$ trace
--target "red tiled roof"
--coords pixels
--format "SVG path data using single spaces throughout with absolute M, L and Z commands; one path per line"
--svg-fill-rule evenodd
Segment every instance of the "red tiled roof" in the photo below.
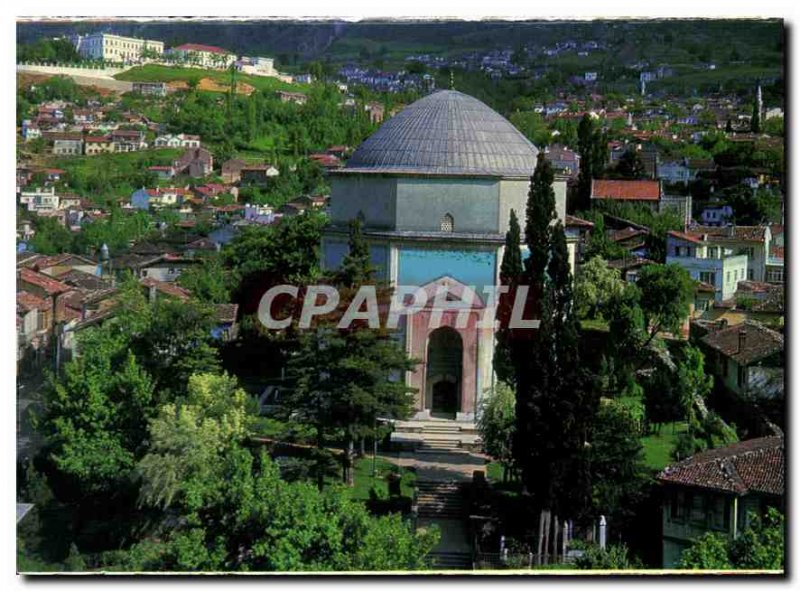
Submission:
M 165 294 L 179 299 L 184 301 L 189 299 L 190 295 L 189 291 L 173 283 L 159 281 L 149 277 L 141 279 L 140 283 L 144 286 L 149 288 L 153 288 Z
M 660 198 L 660 184 L 658 181 L 642 180 L 616 180 L 596 179 L 592 181 L 592 191 L 591 198 L 598 199 L 637 200 L 658 201 Z
M 88 143 L 106 143 L 112 140 L 107 136 L 87 136 L 84 140 Z
M 702 452 L 666 468 L 656 478 L 664 483 L 698 487 L 742 495 L 753 492 L 775 495 L 783 495 L 785 491 L 784 458 L 784 436 L 772 436 L 743 441 L 724 447 Z
M 695 288 L 696 292 L 714 293 L 716 290 L 714 286 L 706 282 L 698 281 Z
M 18 272 L 18 276 L 21 281 L 34 285 L 42 289 L 49 295 L 54 295 L 68 291 L 71 289 L 69 286 L 46 275 L 27 268 L 21 268 Z
M 779 333 L 767 328 L 759 323 L 746 320 L 744 323 L 712 332 L 703 337 L 702 342 L 727 357 L 735 361 L 741 366 L 745 366 L 780 352 L 784 351 L 784 337 Z M 740 335 L 745 335 L 743 344 Z
M 642 235 L 646 235 L 649 233 L 644 230 L 629 227 L 624 229 L 613 231 L 610 236 L 611 241 L 617 242 L 625 240 Z
M 151 166 L 146 170 L 164 170 L 166 171 L 173 170 L 173 167 L 169 166 Z
M 694 225 L 689 228 L 690 234 L 699 235 L 706 234 L 711 239 L 723 239 L 727 238 L 745 241 L 762 242 L 764 239 L 767 226 L 714 226 Z
M 51 304 L 45 300 L 27 291 L 18 291 L 16 298 L 18 311 L 22 310 L 22 311 L 27 312 L 36 309 L 42 311 L 49 311 L 51 308 Z
M 211 53 L 226 54 L 232 55 L 232 53 L 219 47 L 207 45 L 191 43 L 186 43 L 174 48 L 175 50 L 184 51 L 209 52 Z
M 682 240 L 691 242 L 693 243 L 702 244 L 702 240 L 698 237 L 694 235 L 687 233 L 676 231 L 668 231 L 668 235 L 669 235 Z
M 564 220 L 567 226 L 574 228 L 594 228 L 594 224 L 588 220 L 571 215 L 567 214 Z

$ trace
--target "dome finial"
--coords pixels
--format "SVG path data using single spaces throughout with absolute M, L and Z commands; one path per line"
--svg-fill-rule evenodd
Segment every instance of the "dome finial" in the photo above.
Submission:
M 450 90 L 454 90 L 454 74 L 452 68 L 450 69 L 449 84 L 449 88 Z

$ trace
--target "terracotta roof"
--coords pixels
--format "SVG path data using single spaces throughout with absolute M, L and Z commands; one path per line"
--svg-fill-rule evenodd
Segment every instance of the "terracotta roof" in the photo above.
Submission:
M 714 286 L 706 282 L 698 281 L 695 288 L 696 292 L 714 293 L 716 290 Z
M 693 235 L 708 235 L 709 239 L 722 238 L 726 238 L 747 241 L 763 242 L 767 226 L 714 226 L 694 225 L 689 228 L 688 232 Z
M 69 286 L 46 275 L 27 268 L 20 268 L 18 271 L 18 278 L 22 281 L 38 287 L 42 289 L 49 295 L 54 295 L 71 290 Z
M 672 236 L 681 240 L 687 241 L 698 244 L 702 244 L 702 239 L 692 234 L 676 231 L 668 231 L 668 235 Z
M 637 200 L 658 201 L 660 198 L 660 184 L 658 181 L 642 180 L 617 180 L 595 179 L 592 182 L 592 189 L 591 198 L 598 199 Z
M 656 478 L 664 483 L 692 486 L 743 495 L 749 493 L 761 493 L 773 495 L 783 495 L 785 491 L 784 460 L 784 436 L 772 436 L 743 441 L 721 448 L 702 452 L 666 468 Z
M 160 281 L 147 277 L 140 280 L 140 283 L 144 286 L 150 288 L 154 288 L 158 291 L 166 295 L 174 297 L 183 301 L 188 300 L 191 292 L 173 283 Z
M 741 365 L 746 366 L 784 350 L 784 339 L 781 334 L 753 321 L 745 321 L 744 323 L 710 333 L 703 338 L 702 342 Z M 744 335 L 744 342 L 741 343 L 740 335 Z
M 564 220 L 567 226 L 574 228 L 594 228 L 594 224 L 588 220 L 571 215 L 567 214 Z
M 643 230 L 629 227 L 624 229 L 612 231 L 610 234 L 610 239 L 615 242 L 617 242 L 625 240 L 642 235 L 646 235 L 649 233 Z
M 51 304 L 47 301 L 27 291 L 18 291 L 16 296 L 17 304 L 17 310 L 27 312 L 36 309 L 42 311 L 49 311 L 51 308 Z
M 206 52 L 222 54 L 227 54 L 232 55 L 232 53 L 219 47 L 207 45 L 191 43 L 186 43 L 172 49 L 183 51 L 189 51 Z

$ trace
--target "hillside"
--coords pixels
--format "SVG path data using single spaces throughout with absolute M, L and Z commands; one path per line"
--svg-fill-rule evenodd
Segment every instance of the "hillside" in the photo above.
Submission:
M 200 89 L 215 92 L 227 92 L 230 85 L 230 73 L 225 71 L 152 65 L 138 66 L 115 76 L 118 80 L 130 81 L 163 82 L 173 83 L 175 87 L 187 86 L 191 81 L 197 83 Z M 290 84 L 274 78 L 236 74 L 237 92 L 248 95 L 254 88 L 265 93 L 278 90 L 289 90 L 300 91 L 305 87 L 302 85 Z

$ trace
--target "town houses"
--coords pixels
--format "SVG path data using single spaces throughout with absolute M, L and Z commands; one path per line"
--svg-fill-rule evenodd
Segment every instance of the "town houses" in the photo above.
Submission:
M 18 74 L 15 250 L 18 428 L 18 498 L 36 517 L 18 529 L 18 558 L 54 570 L 119 569 L 320 568 L 395 565 L 395 553 L 418 572 L 436 568 L 500 570 L 678 568 L 743 568 L 736 553 L 744 541 L 767 539 L 777 548 L 773 511 L 785 512 L 784 441 L 791 428 L 785 414 L 786 285 L 784 99 L 774 48 L 755 35 L 728 46 L 696 23 L 688 45 L 672 21 L 652 29 L 623 21 L 565 28 L 553 22 L 517 35 L 515 26 L 431 25 L 422 44 L 410 26 L 401 44 L 383 40 L 394 25 L 373 26 L 369 43 L 355 24 L 332 24 L 311 38 L 314 22 L 258 43 L 249 24 L 188 25 L 177 22 L 162 26 L 82 23 L 70 46 L 42 37 L 83 66 L 115 72 L 92 86 L 76 75 Z M 376 285 L 403 307 L 395 326 L 371 334 L 372 319 L 352 328 L 296 323 L 327 294 L 367 293 Z M 311 526 L 288 538 L 281 515 L 263 504 L 302 494 Z M 339 510 L 358 522 L 351 535 L 382 550 L 350 556 L 341 541 Z M 524 289 L 528 306 L 508 306 L 502 295 Z M 248 512 L 221 526 L 218 517 L 234 506 Z M 300 305 L 287 306 L 266 296 L 282 290 Z M 536 320 L 521 332 L 503 314 Z M 778 552 L 761 544 L 754 561 Z M 655 57 L 651 40 L 670 48 Z M 23 37 L 18 52 L 37 50 Z

